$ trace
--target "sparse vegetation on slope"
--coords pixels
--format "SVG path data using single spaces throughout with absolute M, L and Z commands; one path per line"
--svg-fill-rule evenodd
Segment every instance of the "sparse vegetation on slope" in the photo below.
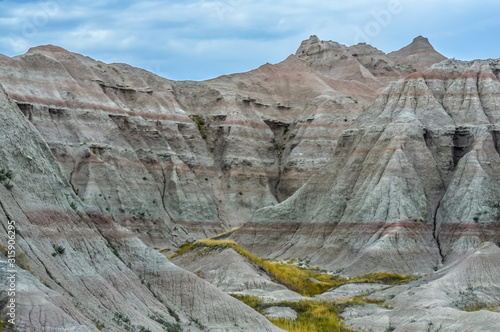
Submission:
M 198 115 L 193 115 L 192 118 L 193 122 L 194 121 L 197 126 L 199 131 L 202 138 L 205 139 L 207 138 L 204 125 L 205 125 L 205 121 L 204 121 L 203 117 L 202 117 Z
M 211 250 L 231 248 L 267 272 L 275 281 L 304 296 L 312 296 L 323 293 L 333 287 L 338 287 L 345 284 L 352 283 L 379 283 L 391 285 L 407 283 L 416 279 L 416 277 L 399 275 L 391 272 L 377 272 L 348 279 L 324 273 L 318 269 L 304 268 L 296 265 L 278 261 L 259 258 L 241 247 L 235 242 L 231 240 L 216 240 L 212 238 L 186 243 L 181 246 L 175 255 L 171 256 L 171 258 L 178 256 L 192 249 Z
M 297 312 L 297 319 L 294 320 L 282 318 L 278 319 L 270 319 L 275 325 L 288 331 L 299 332 L 350 332 L 352 330 L 345 327 L 338 314 L 342 307 L 330 302 L 324 301 L 306 300 L 298 302 L 267 303 L 258 297 L 245 295 L 241 296 L 232 295 L 236 298 L 245 303 L 257 311 L 261 313 L 268 307 L 277 306 L 282 306 L 291 308 Z

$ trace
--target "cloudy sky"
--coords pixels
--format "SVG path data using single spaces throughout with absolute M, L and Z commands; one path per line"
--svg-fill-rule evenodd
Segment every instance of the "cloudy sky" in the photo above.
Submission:
M 149 70 L 167 78 L 200 80 L 212 78 L 220 75 L 251 70 L 267 62 L 277 63 L 296 51 L 302 41 L 313 34 L 324 40 L 334 40 L 346 45 L 366 42 L 386 52 L 396 50 L 408 44 L 418 35 L 428 37 L 436 49 L 446 56 L 466 60 L 478 58 L 500 58 L 500 0 L 478 0 L 474 1 L 456 0 L 356 0 L 344 1 L 294 0 L 285 1 L 243 0 L 130 1 L 126 0 L 50 0 L 46 1 L 2 0 L 0 4 L 0 53 L 10 56 L 23 54 L 31 47 L 46 44 L 57 45 L 108 63 L 123 62 Z

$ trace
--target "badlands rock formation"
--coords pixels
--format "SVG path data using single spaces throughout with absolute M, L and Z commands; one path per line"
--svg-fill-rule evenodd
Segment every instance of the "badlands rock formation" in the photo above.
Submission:
M 31 49 L 24 55 L 12 58 L 0 55 L 0 81 L 10 96 L 47 141 L 66 178 L 83 202 L 138 234 L 147 244 L 171 248 L 177 247 L 185 241 L 209 236 L 247 221 L 254 210 L 278 203 L 289 197 L 327 162 L 335 149 L 339 136 L 388 83 L 413 71 L 410 65 L 400 65 L 382 52 L 366 44 L 349 47 L 312 37 L 303 42 L 295 55 L 276 65 L 267 64 L 247 73 L 224 76 L 205 82 L 174 82 L 124 64 L 108 65 L 54 46 L 43 46 Z M 429 45 L 420 45 L 425 53 L 440 57 Z M 408 62 L 403 53 L 398 59 Z
M 125 326 L 162 331 L 161 320 L 185 331 L 279 331 L 262 316 L 221 291 L 257 294 L 259 290 L 289 299 L 295 296 L 260 272 L 229 248 L 202 258 L 183 256 L 176 261 L 194 274 L 175 266 L 151 246 L 173 250 L 185 242 L 218 234 L 233 227 L 244 225 L 230 237 L 253 253 L 263 257 L 299 258 L 345 276 L 378 271 L 392 271 L 408 274 L 434 274 L 432 288 L 457 294 L 440 302 L 444 320 L 466 320 L 468 315 L 456 304 L 471 286 L 478 303 L 498 305 L 497 271 L 490 267 L 497 262 L 494 243 L 480 246 L 483 241 L 500 242 L 499 168 L 500 60 L 462 62 L 443 58 L 425 38 L 417 37 L 409 46 L 388 55 L 364 43 L 349 47 L 310 36 L 293 55 L 276 65 L 266 64 L 250 72 L 223 76 L 205 82 L 175 82 L 124 64 L 107 64 L 52 46 L 35 47 L 19 57 L 0 56 L 0 136 L 0 168 L 14 170 L 13 187 L 0 186 L 2 234 L 8 220 L 17 220 L 19 253 L 24 255 L 30 271 L 18 269 L 19 327 L 27 331 L 95 331 L 103 325 L 110 331 L 122 331 Z M 393 319 L 402 325 L 406 312 L 371 306 L 349 310 L 349 325 L 362 330 L 375 316 L 383 320 L 380 329 L 387 329 Z M 474 322 L 497 318 L 498 314 L 482 311 L 473 314 Z M 394 306 L 407 307 L 403 288 L 394 294 Z M 422 315 L 428 315 L 425 307 L 432 290 L 421 296 Z M 0 253 L 0 277 L 5 280 L 6 258 Z M 461 280 L 463 273 L 478 273 L 474 280 Z M 385 299 L 392 289 L 373 294 Z M 0 303 L 5 303 L 7 294 L 0 292 Z M 64 254 L 57 253 L 57 246 L 65 247 Z M 485 253 L 492 259 L 478 260 Z
M 13 170 L 12 187 L 0 186 L 0 219 L 2 226 L 2 245 L 6 235 L 8 221 L 14 220 L 16 224 L 16 255 L 27 271 L 17 267 L 16 311 L 16 331 L 96 331 L 104 327 L 109 331 L 140 330 L 141 326 L 154 332 L 163 330 L 162 325 L 181 328 L 185 331 L 226 331 L 235 330 L 235 324 L 245 330 L 280 331 L 274 325 L 242 303 L 226 295 L 210 284 L 170 263 L 163 255 L 145 245 L 131 231 L 119 226 L 109 218 L 84 206 L 65 178 L 45 141 L 19 109 L 0 89 L 0 133 L 1 137 L 0 158 L 4 169 Z M 5 306 L 10 297 L 5 290 L 10 269 L 3 251 L 0 257 L 0 277 L 2 285 L 0 293 L 1 312 L 4 319 L 8 310 Z M 64 248 L 63 252 L 57 250 L 58 246 Z
M 464 256 L 462 260 L 451 266 L 440 271 L 434 275 L 414 282 L 408 285 L 395 287 L 370 295 L 369 298 L 390 299 L 388 303 L 396 309 L 392 310 L 374 305 L 348 309 L 343 314 L 348 326 L 360 331 L 371 330 L 375 332 L 383 332 L 392 326 L 395 332 L 410 331 L 489 331 L 493 332 L 500 330 L 500 323 L 498 311 L 500 304 L 500 292 L 498 281 L 500 277 L 500 249 L 494 243 L 486 242 L 472 252 Z M 472 312 L 481 309 L 490 309 Z
M 498 138 L 500 110 L 500 85 L 499 80 L 500 60 L 470 61 L 445 60 L 423 72 L 418 72 L 390 85 L 356 120 L 339 138 L 335 152 L 328 163 L 289 199 L 276 206 L 264 208 L 255 212 L 251 220 L 233 235 L 236 241 L 257 255 L 283 258 L 308 257 L 312 262 L 349 275 L 358 275 L 376 270 L 395 271 L 405 274 L 429 273 L 456 261 L 485 241 L 499 242 L 500 238 L 500 182 L 500 162 Z

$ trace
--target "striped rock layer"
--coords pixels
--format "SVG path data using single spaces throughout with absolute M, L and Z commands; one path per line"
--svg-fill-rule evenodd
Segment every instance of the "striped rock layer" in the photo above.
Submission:
M 251 220 L 235 233 L 234 237 L 241 245 L 262 256 L 289 258 L 300 257 L 348 275 L 367 273 L 376 270 L 394 271 L 406 274 L 427 273 L 456 261 L 485 241 L 497 243 L 500 239 L 500 147 L 499 143 L 500 117 L 500 60 L 470 61 L 446 60 L 423 72 L 418 72 L 390 85 L 356 120 L 339 138 L 335 152 L 328 163 L 289 199 L 276 206 L 264 208 L 255 212 Z
M 309 40 L 303 42 L 296 54 L 275 65 L 266 64 L 250 72 L 224 76 L 204 82 L 172 81 L 124 64 L 108 65 L 54 46 L 41 46 L 29 50 L 26 54 L 11 58 L 0 55 L 0 81 L 7 93 L 44 138 L 60 166 L 66 179 L 83 203 L 139 235 L 146 243 L 160 247 L 176 248 L 185 241 L 214 235 L 248 221 L 253 212 L 263 207 L 275 205 L 289 197 L 327 162 L 335 149 L 339 136 L 390 81 L 403 77 L 414 70 L 408 65 L 400 65 L 382 52 L 366 44 L 347 47 L 336 43 L 320 41 L 313 35 Z M 406 61 L 403 55 L 398 61 Z

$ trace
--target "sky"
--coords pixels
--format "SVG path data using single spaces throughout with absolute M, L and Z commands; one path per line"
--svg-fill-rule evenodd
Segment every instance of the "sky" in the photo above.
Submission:
M 492 58 L 500 58 L 500 1 L 496 0 L 418 0 L 351 0 L 347 1 L 293 0 L 286 1 L 240 0 L 133 1 L 125 0 L 56 0 L 40 1 L 18 0 L 0 0 L 0 54 L 11 56 L 23 54 L 31 47 L 50 44 L 108 63 L 125 63 L 151 71 L 166 78 L 178 80 L 204 80 L 227 74 L 248 71 L 266 63 L 277 63 L 294 54 L 302 41 L 316 34 L 321 40 L 333 40 L 345 45 L 353 45 L 359 42 L 366 42 L 385 52 L 394 51 L 410 43 L 419 34 L 428 38 L 437 51 L 448 57 L 466 60 Z

